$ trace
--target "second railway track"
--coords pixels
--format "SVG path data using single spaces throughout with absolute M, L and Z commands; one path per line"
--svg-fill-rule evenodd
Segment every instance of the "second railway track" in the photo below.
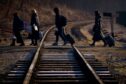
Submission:
M 46 32 L 40 44 L 30 65 L 29 69 L 27 69 L 27 72 L 25 75 L 24 81 L 20 81 L 20 78 L 18 84 L 21 83 L 22 84 L 48 84 L 46 83 L 55 84 L 66 84 L 70 83 L 77 84 L 118 84 L 118 82 L 111 74 L 107 68 L 103 69 L 103 65 L 102 65 L 98 62 L 96 62 L 95 58 L 88 56 L 83 56 L 79 50 L 74 45 L 72 46 L 69 44 L 68 44 L 64 46 L 61 44 L 63 44 L 61 40 L 59 41 L 59 45 L 57 46 L 52 46 L 53 42 L 54 42 L 55 38 L 53 27 Z M 13 84 L 17 84 L 16 82 L 10 82 Z M 28 66 L 27 64 L 26 66 Z M 16 79 L 15 81 L 17 81 Z M 99 68 L 100 67 L 102 68 Z

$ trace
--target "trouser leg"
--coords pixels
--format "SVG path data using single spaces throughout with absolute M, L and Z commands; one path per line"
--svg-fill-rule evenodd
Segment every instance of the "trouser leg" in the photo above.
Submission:
M 59 38 L 59 34 L 57 34 L 56 37 L 56 41 L 54 42 L 58 43 Z
M 34 40 L 35 39 L 31 38 L 31 44 L 34 44 Z
M 37 39 L 35 37 L 34 44 L 35 45 L 37 45 Z
M 59 32 L 57 31 L 55 31 L 55 34 L 56 38 L 55 43 L 58 43 L 59 37 Z
M 10 46 L 15 46 L 15 43 L 16 39 L 12 39 L 12 44 L 11 42 Z
M 15 35 L 17 39 L 17 43 L 24 43 L 21 35 L 20 32 L 16 32 Z
M 60 36 L 61 38 L 64 42 L 65 44 L 67 40 L 66 39 L 64 32 L 62 32 L 64 31 L 60 32 Z

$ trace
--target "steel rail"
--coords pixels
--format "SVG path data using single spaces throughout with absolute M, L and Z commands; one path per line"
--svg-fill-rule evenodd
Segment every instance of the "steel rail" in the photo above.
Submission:
M 79 50 L 77 49 L 78 48 L 73 45 L 73 48 L 78 55 L 80 59 L 84 62 L 84 65 L 82 66 L 86 66 L 89 71 L 89 72 L 93 77 L 94 78 L 96 79 L 92 79 L 94 80 L 91 82 L 95 82 L 99 84 L 104 84 L 102 80 L 100 78 L 95 71 L 87 61 L 83 56 Z
M 24 79 L 23 84 L 29 84 L 30 82 L 33 71 L 34 68 L 37 62 L 39 55 L 40 50 L 47 35 L 50 30 L 54 28 L 54 26 L 51 26 L 46 32 L 43 37 L 36 52 L 31 64 L 29 68 L 25 78 Z

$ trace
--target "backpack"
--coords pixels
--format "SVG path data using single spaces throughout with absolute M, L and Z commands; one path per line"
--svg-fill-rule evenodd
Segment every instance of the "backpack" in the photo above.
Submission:
M 60 16 L 61 23 L 60 21 L 61 25 L 62 26 L 66 26 L 67 22 L 67 21 L 66 17 L 62 16 Z

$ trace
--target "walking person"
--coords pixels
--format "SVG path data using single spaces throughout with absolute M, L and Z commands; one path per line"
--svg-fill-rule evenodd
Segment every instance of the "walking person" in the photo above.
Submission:
M 33 45 L 36 46 L 37 45 L 37 41 L 39 38 L 39 20 L 38 15 L 36 10 L 34 10 L 36 9 L 32 10 L 31 19 L 31 26 L 32 30 L 31 39 L 31 44 L 29 45 Z
M 54 45 L 58 45 L 59 35 L 61 38 L 64 42 L 63 46 L 64 45 L 66 45 L 67 41 L 66 37 L 65 39 L 64 27 L 67 23 L 66 18 L 63 16 L 59 14 L 59 10 L 56 6 L 56 8 L 53 9 L 55 10 L 53 10 L 55 14 L 55 23 L 57 30 L 55 32 L 56 38 L 55 43 L 52 44 Z
M 15 41 L 18 41 L 16 42 L 21 44 L 20 45 L 20 46 L 24 46 L 25 45 L 21 35 L 20 32 L 21 34 L 21 30 L 23 30 L 23 25 L 24 27 L 23 21 L 19 18 L 18 13 L 14 13 L 13 16 L 13 34 L 16 38 L 16 40 L 14 39 L 12 41 L 11 46 L 15 46 Z
M 104 38 L 104 36 L 101 29 L 101 17 L 98 11 L 95 11 L 95 24 L 93 28 L 93 44 L 92 42 L 91 46 L 95 46 L 96 41 L 102 40 L 104 44 L 104 46 L 106 46 L 106 42 Z

